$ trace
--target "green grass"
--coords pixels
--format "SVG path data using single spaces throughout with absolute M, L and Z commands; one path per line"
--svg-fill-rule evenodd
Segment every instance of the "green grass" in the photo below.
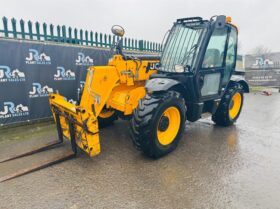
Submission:
M 26 140 L 32 138 L 43 138 L 53 136 L 55 136 L 56 131 L 55 124 L 52 122 L 39 122 L 41 123 L 37 123 L 30 125 L 23 125 L 15 127 L 6 128 L 1 130 L 0 139 L 0 144 L 2 144 L 12 140 L 16 140 L 21 141 Z
M 277 91 L 277 89 L 272 87 L 262 86 L 250 86 L 250 92 L 261 92 L 265 90 L 269 91 L 273 91 L 273 92 Z

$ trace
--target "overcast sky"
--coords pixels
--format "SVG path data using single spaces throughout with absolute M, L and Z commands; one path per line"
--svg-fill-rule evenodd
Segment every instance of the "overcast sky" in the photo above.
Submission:
M 240 29 L 239 39 L 241 43 L 241 53 L 247 53 L 252 51 L 256 46 L 263 45 L 275 52 L 280 51 L 280 0 L 187 0 L 91 0 L 50 0 L 46 1 L 34 0 L 0 0 L 0 13 L 2 16 L 13 17 L 20 19 L 36 21 L 70 26 L 100 32 L 110 33 L 110 29 L 113 24 L 120 24 L 125 28 L 127 37 L 150 40 L 160 43 L 165 33 L 171 26 L 174 21 L 178 18 L 194 16 L 200 16 L 207 19 L 216 14 L 223 14 L 231 16 L 233 21 Z

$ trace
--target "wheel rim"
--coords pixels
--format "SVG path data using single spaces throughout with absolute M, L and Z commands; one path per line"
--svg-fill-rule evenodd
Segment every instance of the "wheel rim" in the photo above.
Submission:
M 109 110 L 105 110 L 103 109 L 99 115 L 100 118 L 108 118 L 112 116 L 115 112 L 116 111 Z
M 158 123 L 157 130 L 157 136 L 158 140 L 161 145 L 167 145 L 172 143 L 176 137 L 180 127 L 181 118 L 179 110 L 175 107 L 174 108 L 173 106 L 166 109 L 161 116 Z
M 235 119 L 237 116 L 241 108 L 242 98 L 241 94 L 238 92 L 234 94 L 231 100 L 229 107 L 229 115 L 231 119 Z

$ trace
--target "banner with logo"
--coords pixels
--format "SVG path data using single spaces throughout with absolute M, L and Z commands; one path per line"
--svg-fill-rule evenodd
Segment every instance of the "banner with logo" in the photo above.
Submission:
M 253 86 L 265 86 L 276 87 L 280 87 L 280 69 L 272 69 L 268 70 L 250 70 L 246 71 L 245 77 L 249 84 Z
M 76 103 L 78 98 L 79 93 L 83 87 L 88 67 L 94 65 L 106 65 L 110 56 L 110 52 L 105 49 L 69 45 L 45 43 L 26 41 L 0 39 L 0 125 L 5 125 L 13 123 L 45 118 L 51 117 L 51 113 L 48 102 L 48 93 L 54 92 L 58 91 L 61 95 L 65 96 L 68 101 Z
M 272 53 L 260 55 L 246 55 L 245 58 L 245 68 L 246 72 L 245 77 L 247 81 L 248 81 L 250 85 L 261 86 L 263 86 L 280 87 L 280 54 L 279 52 L 277 53 Z

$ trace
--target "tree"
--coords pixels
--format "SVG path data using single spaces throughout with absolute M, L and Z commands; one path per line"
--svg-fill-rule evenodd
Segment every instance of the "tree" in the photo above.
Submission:
M 269 56 L 271 53 L 271 49 L 269 49 L 269 48 L 262 45 L 255 47 L 252 51 L 251 53 L 256 56 L 264 58 L 265 57 Z

